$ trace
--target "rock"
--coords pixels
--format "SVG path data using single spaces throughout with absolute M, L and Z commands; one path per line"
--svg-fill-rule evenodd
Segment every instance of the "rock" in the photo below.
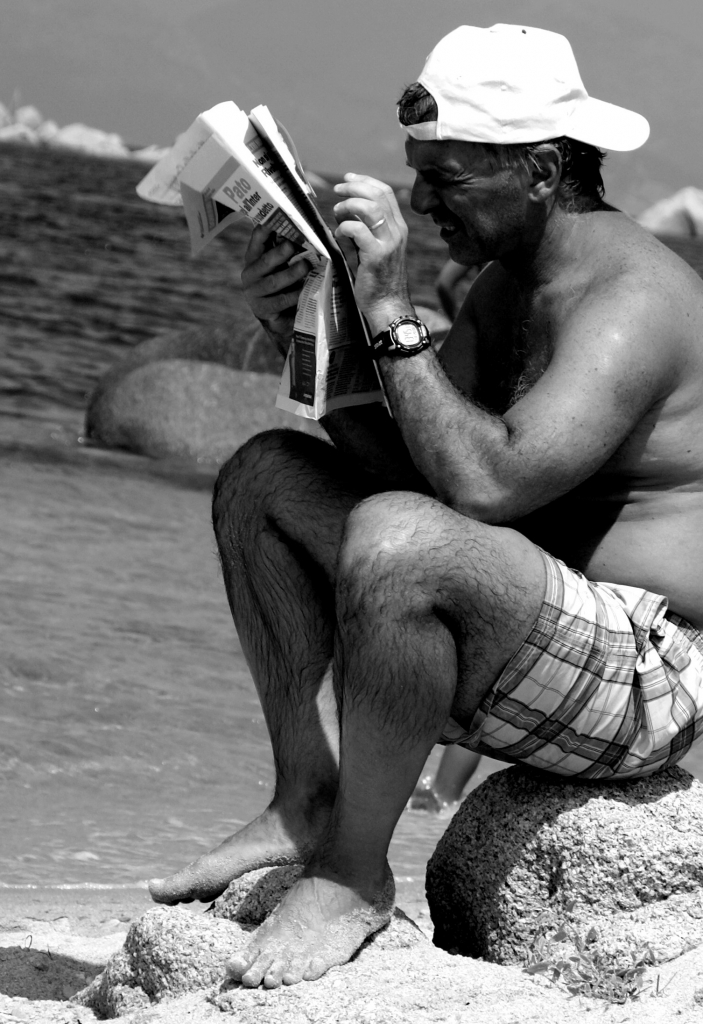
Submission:
M 224 982 L 226 961 L 248 942 L 251 933 L 277 905 L 302 872 L 302 865 L 292 865 L 287 867 L 257 870 L 237 879 L 205 914 L 195 915 L 183 907 L 160 907 L 149 910 L 131 926 L 122 949 L 110 959 L 104 971 L 74 997 L 74 1002 L 92 1008 L 97 1014 L 113 1018 L 166 999 L 220 985 Z M 388 952 L 429 946 L 429 942 L 416 925 L 401 910 L 396 910 L 390 924 L 368 940 L 362 950 L 371 946 Z
M 316 433 L 321 432 L 316 422 L 304 420 L 274 407 L 279 379 L 273 375 L 234 370 L 218 364 L 177 359 L 161 360 L 138 367 L 118 380 L 91 402 L 86 422 L 87 435 L 107 445 L 158 458 L 174 457 L 219 465 L 232 455 L 247 439 L 264 430 L 276 427 L 286 427 Z
M 246 933 L 230 922 L 207 915 L 196 916 L 181 907 L 159 907 L 148 911 L 130 927 L 123 949 L 111 958 L 102 974 L 76 995 L 73 1001 L 91 1008 L 98 1014 L 112 1019 L 166 998 L 204 989 L 221 982 L 224 976 L 226 960 L 246 941 Z
M 677 236 L 703 236 L 703 190 L 689 186 L 658 202 L 644 211 L 637 219 L 642 226 L 657 234 L 667 234 Z
M 434 942 L 443 949 L 504 964 L 525 964 L 535 959 L 535 951 L 558 932 L 566 942 L 559 954 L 570 955 L 576 937 L 586 938 L 590 953 L 613 965 L 631 964 L 631 953 L 651 943 L 650 963 L 664 962 L 703 942 L 703 785 L 678 766 L 642 779 L 613 783 L 568 783 L 529 769 L 516 767 L 494 774 L 468 796 L 453 819 L 429 863 L 427 873 L 427 897 L 435 929 Z
M 39 110 L 35 107 L 30 105 L 25 105 L 16 109 L 14 119 L 17 124 L 21 124 L 33 130 L 38 130 L 44 120 L 43 116 Z
M 0 127 L 0 142 L 18 142 L 26 144 L 37 144 L 39 140 L 37 132 L 25 125 L 14 123 Z
M 40 141 L 45 143 L 49 143 L 53 141 L 60 130 L 58 124 L 52 120 L 47 120 L 37 127 L 37 135 Z
M 223 463 L 246 439 L 267 428 L 286 427 L 324 436 L 316 421 L 305 420 L 274 407 L 283 360 L 275 350 L 252 315 L 247 320 L 228 320 L 219 325 L 167 333 L 137 345 L 104 376 L 90 398 L 85 421 L 85 436 L 110 447 L 118 447 L 149 456 L 188 458 L 215 465 Z M 250 371 L 272 369 L 276 374 Z
M 263 922 L 302 873 L 303 864 L 293 864 L 276 868 L 265 868 L 252 871 L 231 882 L 225 893 L 214 902 L 212 912 L 215 916 L 235 922 L 244 928 L 255 928 Z
M 110 133 L 78 123 L 74 123 L 61 128 L 52 136 L 51 145 L 63 148 L 73 149 L 100 156 L 111 157 L 130 158 L 130 152 L 121 137 L 115 133 Z
M 132 159 L 150 165 L 155 164 L 169 152 L 171 147 L 159 147 L 153 143 L 149 145 L 132 151 L 131 154 Z

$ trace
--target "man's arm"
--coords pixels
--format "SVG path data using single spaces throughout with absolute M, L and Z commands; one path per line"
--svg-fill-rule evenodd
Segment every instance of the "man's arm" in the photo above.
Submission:
M 253 231 L 245 255 L 241 281 L 247 303 L 281 354 L 285 357 L 292 337 L 297 301 L 310 268 L 309 264 L 303 260 L 290 263 L 297 250 L 288 239 L 277 245 L 275 233 L 258 225 Z
M 289 263 L 296 250 L 289 241 L 275 244 L 275 235 L 258 226 L 253 232 L 246 254 L 241 278 L 244 292 L 251 309 L 283 356 L 287 354 L 292 337 L 297 302 L 310 266 L 303 260 Z M 417 471 L 397 426 L 381 403 L 337 410 L 322 418 L 321 424 L 337 448 L 366 471 L 381 477 L 387 485 L 425 491 L 429 488 Z
M 606 283 L 586 300 L 559 333 L 549 367 L 527 395 L 502 416 L 490 414 L 459 391 L 431 349 L 409 358 L 382 357 L 380 365 L 393 413 L 413 461 L 441 501 L 465 514 L 490 523 L 517 519 L 573 489 L 607 461 L 638 424 L 647 410 L 673 386 L 671 352 L 661 341 L 671 332 L 663 297 L 644 295 L 636 282 Z M 401 287 L 397 287 L 399 230 L 392 215 L 395 202 L 388 187 L 372 179 L 355 177 L 336 190 L 351 197 L 336 210 L 341 222 L 337 232 L 354 238 L 361 256 L 356 282 L 357 298 L 375 334 L 396 316 L 412 310 Z M 467 331 L 466 344 L 472 350 L 471 317 L 463 314 L 447 342 L 446 361 L 459 344 L 458 330 Z M 390 228 L 382 239 L 368 228 L 384 213 Z
M 619 291 L 610 295 L 596 295 L 572 319 L 558 339 L 549 367 L 528 393 L 500 417 L 483 410 L 455 388 L 436 356 L 429 351 L 403 361 L 383 358 L 381 368 L 396 419 L 414 461 L 442 501 L 461 512 L 487 522 L 504 522 L 519 518 L 570 491 L 604 465 L 636 427 L 646 413 L 672 386 L 675 367 L 661 339 L 667 337 L 667 325 L 660 323 L 652 301 L 627 298 Z

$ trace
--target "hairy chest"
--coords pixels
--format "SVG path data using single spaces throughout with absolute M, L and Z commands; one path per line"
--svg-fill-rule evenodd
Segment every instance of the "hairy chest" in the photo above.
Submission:
M 476 351 L 474 400 L 500 416 L 525 395 L 544 373 L 553 357 L 557 329 L 556 319 L 553 313 L 527 301 L 509 303 L 480 319 Z

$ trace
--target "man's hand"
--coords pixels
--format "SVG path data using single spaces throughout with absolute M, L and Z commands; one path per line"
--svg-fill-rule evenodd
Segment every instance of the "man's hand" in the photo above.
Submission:
M 335 193 L 346 198 L 335 206 L 334 213 L 339 225 L 336 231 L 336 238 L 350 238 L 358 249 L 359 263 L 355 284 L 355 297 L 368 322 L 372 335 L 379 333 L 396 317 L 414 313 L 409 294 L 405 255 L 406 249 L 407 229 L 393 192 L 389 186 L 371 177 L 351 173 L 345 175 L 345 181 L 335 186 Z
M 286 354 L 292 335 L 298 298 L 310 266 L 305 260 L 299 260 L 289 265 L 289 260 L 297 251 L 292 243 L 287 240 L 275 245 L 275 234 L 264 227 L 259 226 L 254 228 L 245 257 L 241 280 L 246 300 L 255 316 L 259 319 L 282 353 Z

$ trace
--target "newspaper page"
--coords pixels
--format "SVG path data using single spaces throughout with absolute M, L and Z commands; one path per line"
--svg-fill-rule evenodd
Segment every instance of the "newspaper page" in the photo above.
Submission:
M 299 300 L 293 337 L 283 373 L 276 405 L 300 416 L 317 419 L 336 408 L 385 400 L 372 356 L 366 326 L 354 299 L 352 277 L 344 256 L 320 214 L 296 152 L 266 107 L 258 106 L 248 116 L 230 101 L 201 114 L 187 132 L 180 136 L 172 150 L 141 181 L 136 190 L 142 198 L 171 205 L 183 204 L 195 256 L 236 217 L 244 215 L 255 225 L 262 224 L 291 241 L 312 267 Z
M 307 277 L 299 299 L 293 333 L 276 401 L 278 407 L 307 418 L 318 419 L 335 409 L 384 400 L 369 347 L 359 345 L 358 334 L 350 330 L 349 307 L 332 261 L 320 256 Z

